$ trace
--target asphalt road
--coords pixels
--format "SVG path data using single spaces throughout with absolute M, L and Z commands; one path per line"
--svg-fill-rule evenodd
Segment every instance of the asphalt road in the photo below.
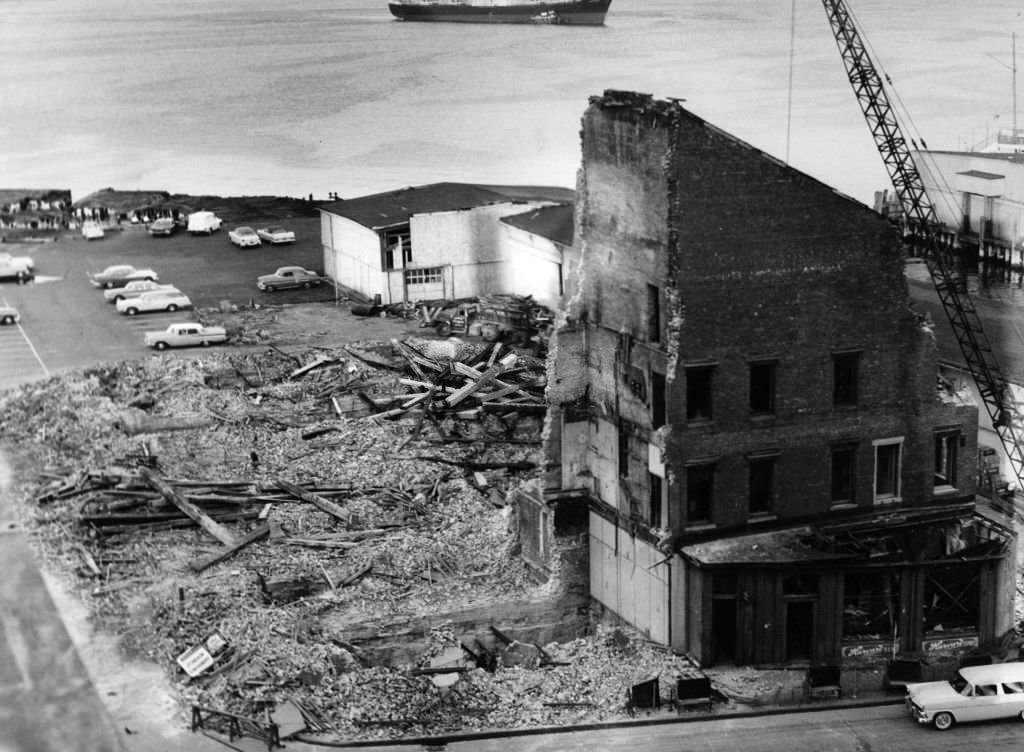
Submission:
M 192 236 L 182 231 L 170 237 L 151 237 L 140 226 L 128 226 L 122 231 L 109 231 L 102 240 L 87 241 L 76 234 L 69 234 L 54 243 L 9 245 L 11 253 L 34 256 L 37 273 L 36 281 L 22 286 L 12 281 L 0 283 L 0 301 L 14 305 L 21 312 L 21 325 L 0 327 L 0 391 L 39 377 L 96 363 L 144 357 L 149 351 L 142 345 L 143 332 L 165 328 L 169 323 L 194 319 L 189 311 L 141 314 L 132 318 L 117 313 L 113 305 L 104 301 L 101 291 L 90 283 L 87 275 L 111 265 L 124 263 L 155 269 L 161 283 L 173 284 L 188 295 L 196 307 L 214 307 L 226 300 L 236 304 L 261 303 L 294 303 L 334 299 L 334 288 L 326 284 L 313 289 L 262 293 L 255 286 L 256 277 L 284 265 L 297 265 L 323 271 L 319 218 L 299 218 L 286 223 L 297 235 L 296 244 L 239 249 L 228 240 L 227 227 L 210 236 Z

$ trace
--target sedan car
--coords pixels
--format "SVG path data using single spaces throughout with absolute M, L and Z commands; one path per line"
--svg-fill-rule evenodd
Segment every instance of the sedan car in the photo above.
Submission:
M 150 235 L 157 236 L 171 236 L 177 229 L 177 225 L 173 219 L 169 218 L 160 218 L 150 224 L 147 231 Z
M 261 291 L 272 292 L 280 289 L 295 288 L 302 288 L 306 289 L 321 284 L 322 278 L 317 272 L 297 266 L 285 266 L 277 269 L 274 273 L 260 276 L 257 280 L 257 286 Z
M 273 226 L 260 229 L 257 233 L 260 239 L 274 245 L 294 243 L 296 239 L 295 233 L 280 226 Z
M 147 268 L 139 269 L 131 265 L 113 265 L 94 275 L 90 275 L 90 280 L 94 286 L 110 289 L 123 286 L 132 281 L 141 280 L 158 281 L 158 275 L 154 270 Z
M 229 238 L 234 245 L 241 247 L 260 246 L 262 241 L 253 228 L 246 226 L 240 226 L 228 232 Z
M 116 303 L 118 312 L 131 316 L 144 312 L 162 311 L 173 312 L 183 308 L 191 307 L 191 300 L 178 290 L 159 290 L 144 292 L 136 297 L 122 299 Z
M 0 324 L 5 325 L 12 325 L 18 323 L 20 319 L 20 316 L 18 312 L 14 307 L 7 305 L 0 305 Z
M 128 283 L 122 287 L 117 287 L 104 290 L 103 294 L 105 301 L 115 303 L 125 298 L 136 297 L 144 292 L 159 290 L 178 290 L 174 285 L 162 285 L 152 281 L 146 280 L 137 280 Z
M 172 324 L 162 331 L 145 332 L 144 337 L 145 345 L 161 350 L 171 347 L 200 346 L 204 347 L 214 343 L 226 342 L 227 338 L 227 333 L 225 328 L 217 326 L 206 326 L 192 322 Z

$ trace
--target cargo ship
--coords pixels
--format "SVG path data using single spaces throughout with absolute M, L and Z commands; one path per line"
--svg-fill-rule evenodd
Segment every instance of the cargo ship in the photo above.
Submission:
M 396 18 L 406 21 L 480 23 L 566 25 L 603 25 L 611 0 L 400 0 L 389 3 L 389 10 Z

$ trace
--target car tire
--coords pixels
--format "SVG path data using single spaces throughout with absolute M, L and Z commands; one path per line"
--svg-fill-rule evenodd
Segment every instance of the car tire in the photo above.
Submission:
M 201 340 L 200 345 L 203 347 L 208 347 L 210 343 L 208 342 L 210 341 L 203 339 L 205 340 Z
M 301 284 L 302 289 L 306 289 L 306 290 L 310 289 L 311 285 L 310 281 L 306 281 Z
M 106 281 L 103 286 L 107 289 L 111 289 L 115 286 L 113 282 L 111 281 Z
M 172 303 L 168 305 L 166 309 L 168 313 L 169 312 L 173 312 L 172 313 L 178 310 L 178 306 L 177 305 Z
M 11 325 L 15 323 L 13 315 L 5 315 L 2 320 L 2 325 Z
M 265 291 L 269 293 L 275 292 L 276 288 L 274 285 L 266 285 L 265 287 Z
M 438 336 L 442 337 L 446 337 L 450 336 L 452 331 L 450 322 L 446 321 L 442 321 L 436 325 L 435 330 Z
M 143 279 L 146 281 L 151 282 L 155 282 L 155 280 L 152 276 L 148 276 Z
M 167 343 L 162 341 L 159 341 L 155 343 L 155 348 L 158 350 L 164 350 L 168 347 Z
M 124 299 L 125 296 L 119 294 L 114 296 L 113 301 L 115 304 Z
M 138 309 L 134 307 L 130 307 L 126 309 L 125 313 L 130 316 L 133 316 L 138 314 Z
M 955 724 L 955 720 L 951 713 L 943 711 L 938 713 L 934 716 L 932 721 L 934 728 L 940 731 L 945 731 L 951 728 Z

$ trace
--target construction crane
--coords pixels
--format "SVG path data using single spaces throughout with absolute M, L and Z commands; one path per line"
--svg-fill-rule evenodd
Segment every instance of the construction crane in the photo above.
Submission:
M 908 221 L 912 235 L 920 246 L 932 280 L 966 363 L 1016 476 L 1018 487 L 1024 489 L 1024 456 L 1018 437 L 1023 432 L 1015 423 L 1007 381 L 1002 374 L 994 352 L 983 330 L 980 319 L 954 255 L 954 238 L 943 228 L 927 195 L 922 179 L 888 98 L 881 78 L 872 61 L 843 0 L 822 0 L 851 84 Z

